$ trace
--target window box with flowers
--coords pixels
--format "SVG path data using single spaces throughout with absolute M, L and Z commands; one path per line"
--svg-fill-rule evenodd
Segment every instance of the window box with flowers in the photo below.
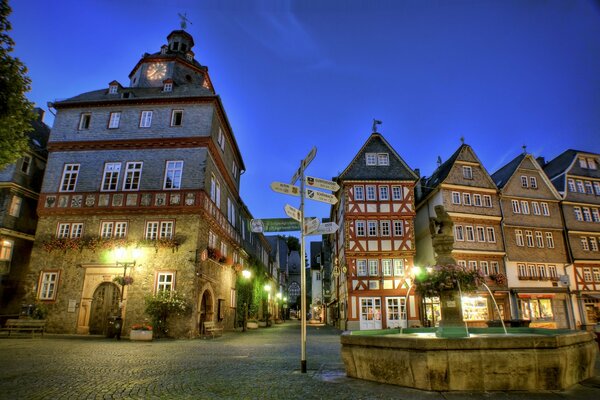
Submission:
M 152 326 L 145 324 L 135 324 L 131 326 L 130 336 L 130 340 L 135 341 L 153 341 L 153 335 Z

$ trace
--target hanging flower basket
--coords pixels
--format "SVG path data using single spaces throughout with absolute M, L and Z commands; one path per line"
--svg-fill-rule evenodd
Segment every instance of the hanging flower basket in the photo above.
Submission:
M 113 282 L 114 282 L 122 286 L 129 285 L 130 285 L 134 282 L 133 277 L 129 276 L 118 276 L 114 278 L 113 277 Z
M 507 279 L 505 275 L 501 273 L 496 273 L 498 274 L 493 274 L 489 275 L 489 278 L 498 285 L 501 286 L 502 286 L 506 285 L 507 281 Z
M 479 271 L 470 269 L 457 265 L 447 265 L 445 266 L 433 266 L 430 270 L 415 277 L 416 292 L 423 297 L 434 297 L 439 296 L 442 291 L 447 290 L 460 290 L 464 292 L 471 292 L 477 289 L 483 281 L 483 278 Z

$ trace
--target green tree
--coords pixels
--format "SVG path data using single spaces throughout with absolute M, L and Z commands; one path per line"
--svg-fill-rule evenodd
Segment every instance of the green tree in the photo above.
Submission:
M 300 252 L 300 242 L 298 238 L 293 236 L 285 236 L 286 243 L 288 248 L 288 256 L 291 251 L 296 251 Z
M 151 317 L 154 330 L 156 337 L 166 336 L 168 332 L 167 323 L 167 318 L 172 315 L 183 315 L 190 309 L 184 297 L 175 291 L 160 291 L 154 295 L 147 295 L 145 299 L 145 313 Z
M 7 0 L 0 0 L 0 169 L 17 161 L 28 147 L 28 142 L 27 132 L 32 130 L 30 123 L 34 118 L 33 105 L 24 95 L 30 90 L 30 79 L 26 76 L 27 68 L 19 59 L 11 56 L 14 46 L 14 42 L 8 34 L 12 27 L 7 17 L 12 11 Z

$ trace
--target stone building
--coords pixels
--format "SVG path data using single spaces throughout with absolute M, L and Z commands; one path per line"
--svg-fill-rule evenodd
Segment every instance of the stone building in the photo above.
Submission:
M 560 196 L 532 154 L 522 153 L 495 172 L 492 177 L 498 188 L 503 215 L 502 226 L 506 254 L 505 261 L 507 276 L 511 294 L 512 318 L 530 320 L 530 327 L 563 328 L 575 328 L 570 301 L 567 291 L 567 285 L 560 282 L 559 277 L 567 274 L 569 263 L 563 229 L 562 213 L 559 202 Z
M 442 205 L 453 222 L 454 238 L 454 249 L 451 254 L 459 265 L 481 271 L 500 309 L 501 317 L 507 319 L 510 315 L 510 304 L 505 276 L 504 253 L 504 246 L 501 228 L 501 218 L 502 214 L 496 186 L 487 171 L 478 158 L 471 146 L 463 143 L 448 160 L 442 163 L 438 158 L 438 167 L 431 176 L 421 178 L 416 188 L 417 213 L 415 227 L 417 252 L 415 264 L 421 267 L 435 265 L 435 257 L 432 244 L 432 238 L 429 226 L 431 218 L 436 216 L 434 206 Z M 463 304 L 464 319 L 470 325 L 484 325 L 485 321 L 498 318 L 497 312 L 488 292 L 483 290 L 464 297 Z M 438 298 L 424 298 L 423 302 L 424 312 L 424 323 L 434 325 L 439 322 L 440 311 Z
M 406 305 L 408 269 L 412 268 L 415 251 L 414 232 L 414 186 L 418 177 L 376 129 L 341 174 L 335 178 L 340 187 L 336 194 L 338 201 L 331 209 L 330 217 L 340 228 L 333 236 L 332 253 L 334 267 L 332 289 L 336 292 L 331 295 L 337 301 L 338 311 L 333 314 L 339 317 L 336 322 L 340 329 L 356 330 L 393 328 L 407 323 L 414 324 L 419 322 L 418 309 L 415 305 L 414 295 L 410 295 L 408 310 Z
M 561 206 L 564 219 L 564 228 L 569 251 L 568 258 L 570 265 L 565 274 L 570 276 L 569 287 L 574 298 L 577 323 L 584 325 L 591 325 L 600 320 L 600 169 L 600 154 L 569 149 L 547 163 L 542 165 L 544 171 L 549 178 L 561 197 Z
M 41 109 L 35 108 L 37 119 L 31 122 L 33 130 L 28 133 L 30 148 L 16 163 L 7 166 L 0 171 L 0 315 L 17 315 L 21 313 L 22 299 L 22 282 L 31 254 L 37 222 L 36 209 L 47 159 L 46 146 L 51 129 L 43 122 L 44 113 Z
M 49 142 L 49 158 L 38 209 L 40 219 L 25 284 L 25 301 L 44 303 L 49 311 L 47 331 L 86 334 L 106 333 L 110 316 L 123 315 L 124 333 L 133 324 L 150 320 L 144 313 L 144 298 L 162 291 L 177 291 L 188 304 L 188 314 L 170 320 L 170 336 L 193 337 L 202 333 L 204 321 L 213 321 L 226 329 L 233 329 L 236 316 L 236 282 L 238 274 L 253 258 L 256 267 L 272 273 L 268 241 L 250 231 L 250 215 L 239 195 L 240 176 L 245 166 L 222 103 L 211 82 L 207 67 L 198 62 L 193 51 L 194 41 L 189 33 L 178 29 L 168 35 L 166 44 L 156 53 L 144 53 L 129 75 L 128 86 L 113 80 L 106 87 L 51 103 L 57 114 Z M 128 256 L 114 251 L 120 247 L 128 248 Z

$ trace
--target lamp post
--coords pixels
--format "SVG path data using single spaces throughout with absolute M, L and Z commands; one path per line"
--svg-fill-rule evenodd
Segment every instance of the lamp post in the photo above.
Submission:
M 114 325 L 115 333 L 118 341 L 120 340 L 122 329 L 124 298 L 124 290 L 127 283 L 127 270 L 130 266 L 133 270 L 136 264 L 136 259 L 138 255 L 138 249 L 134 249 L 131 253 L 125 248 L 122 247 L 115 250 L 115 262 L 117 267 L 122 266 L 123 268 L 123 276 L 120 282 L 121 286 L 120 301 L 118 312 Z
M 246 332 L 247 327 L 248 305 L 248 300 L 247 296 L 245 296 L 242 307 L 242 311 L 243 315 L 242 316 L 242 332 Z M 245 269 L 243 270 L 242 271 L 242 276 L 245 280 L 249 280 L 251 278 L 252 274 L 250 270 L 246 269 Z

